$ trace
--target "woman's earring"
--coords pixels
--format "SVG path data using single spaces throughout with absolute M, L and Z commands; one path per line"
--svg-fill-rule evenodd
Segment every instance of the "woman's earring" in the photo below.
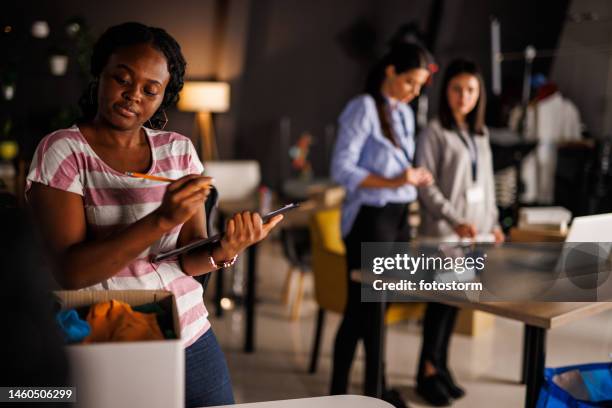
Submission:
M 163 124 L 161 128 L 161 130 L 164 130 L 167 124 L 169 119 L 168 118 L 166 113 L 165 110 L 162 110 L 163 116 L 164 116 L 164 120 Z
M 159 130 L 164 130 L 168 122 L 168 118 L 166 113 L 165 110 L 163 110 L 161 111 L 164 117 L 163 125 L 159 128 L 155 128 L 152 123 L 150 119 L 146 122 L 148 123 L 150 128 L 152 129 Z

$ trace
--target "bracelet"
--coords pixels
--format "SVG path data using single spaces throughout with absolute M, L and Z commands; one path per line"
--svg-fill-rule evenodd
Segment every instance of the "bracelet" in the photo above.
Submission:
M 209 257 L 209 261 L 212 266 L 216 269 L 227 268 L 235 264 L 236 261 L 238 256 L 237 254 L 229 260 L 222 261 L 219 263 L 215 262 L 215 261 L 212 255 L 212 251 L 211 250 L 211 254 Z

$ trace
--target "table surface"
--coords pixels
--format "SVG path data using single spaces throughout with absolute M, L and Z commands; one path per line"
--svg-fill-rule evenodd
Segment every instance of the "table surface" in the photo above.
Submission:
M 488 312 L 499 316 L 522 322 L 529 325 L 546 329 L 550 329 L 612 309 L 612 302 L 608 301 L 590 302 L 558 302 L 514 301 L 477 301 L 471 302 L 463 300 L 454 300 L 449 296 L 440 296 L 440 302 L 460 307 Z M 558 256 L 552 249 L 556 248 L 555 244 L 534 244 L 535 248 L 511 247 L 498 249 L 488 253 L 489 257 L 487 263 L 495 261 L 496 270 L 502 271 L 512 271 L 508 275 L 509 283 L 520 289 L 523 281 L 534 272 L 523 266 L 511 264 L 518 259 L 523 259 L 535 256 L 547 257 Z M 351 274 L 352 280 L 360 282 L 364 279 L 360 271 L 354 270 Z M 606 293 L 608 293 L 612 284 L 612 278 L 605 281 Z M 422 292 L 420 296 L 431 299 L 432 293 Z M 410 291 L 411 296 L 419 297 L 419 291 Z M 557 284 L 565 284 L 568 279 L 559 279 Z M 529 290 L 534 288 L 525 287 L 521 290 Z M 535 276 L 542 272 L 536 272 Z M 601 289 L 605 286 L 601 286 L 597 289 Z M 580 300 L 578 297 L 572 300 Z
M 612 309 L 612 302 L 484 302 L 453 301 L 446 297 L 440 297 L 439 302 L 459 307 L 487 312 L 499 316 L 522 322 L 529 325 L 546 329 L 550 329 Z M 351 274 L 352 280 L 359 282 L 363 280 L 362 273 L 357 270 L 353 270 Z M 419 299 L 419 291 L 410 291 L 411 296 Z M 431 292 L 425 293 L 420 294 L 428 299 L 432 298 Z
M 382 400 L 364 396 L 352 395 L 335 395 L 333 396 L 316 397 L 308 398 L 272 401 L 268 401 L 233 405 L 224 407 L 251 408 L 311 408 L 392 408 L 392 405 Z
M 550 329 L 612 309 L 612 302 L 490 302 L 468 303 L 453 303 L 459 307 L 473 309 L 491 313 L 498 316 L 520 321 L 529 325 L 546 329 Z

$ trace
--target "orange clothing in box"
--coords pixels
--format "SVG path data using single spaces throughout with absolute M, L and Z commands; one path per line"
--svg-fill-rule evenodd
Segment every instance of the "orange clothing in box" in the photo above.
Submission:
M 164 338 L 157 322 L 155 314 L 146 314 L 133 311 L 129 304 L 115 300 L 98 303 L 92 306 L 87 316 L 87 320 L 91 327 L 91 333 L 82 343 L 112 342 L 154 340 L 163 340 Z

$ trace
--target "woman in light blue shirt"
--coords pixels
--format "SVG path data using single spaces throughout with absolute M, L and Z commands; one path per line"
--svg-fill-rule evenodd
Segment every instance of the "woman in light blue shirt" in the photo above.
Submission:
M 375 305 L 371 303 L 362 303 L 360 284 L 350 279 L 350 271 L 361 267 L 361 242 L 381 242 L 408 241 L 410 237 L 408 222 L 408 204 L 417 198 L 416 186 L 425 186 L 432 183 L 432 176 L 426 169 L 413 167 L 415 146 L 414 135 L 414 115 L 407 103 L 417 97 L 430 76 L 428 53 L 415 44 L 401 44 L 396 46 L 373 67 L 366 82 L 366 92 L 350 101 L 339 119 L 339 132 L 332 159 L 331 171 L 333 179 L 346 188 L 347 194 L 342 210 L 341 228 L 347 255 L 347 265 L 348 297 L 343 319 L 335 339 L 331 394 L 342 394 L 347 392 L 349 372 L 358 340 L 363 339 L 366 353 L 366 378 L 364 389 L 366 395 L 375 395 L 377 381 L 373 368 L 377 363 L 370 352 L 376 340 L 377 315 Z M 393 391 L 385 391 L 382 397 L 398 406 L 405 406 L 398 393 Z

